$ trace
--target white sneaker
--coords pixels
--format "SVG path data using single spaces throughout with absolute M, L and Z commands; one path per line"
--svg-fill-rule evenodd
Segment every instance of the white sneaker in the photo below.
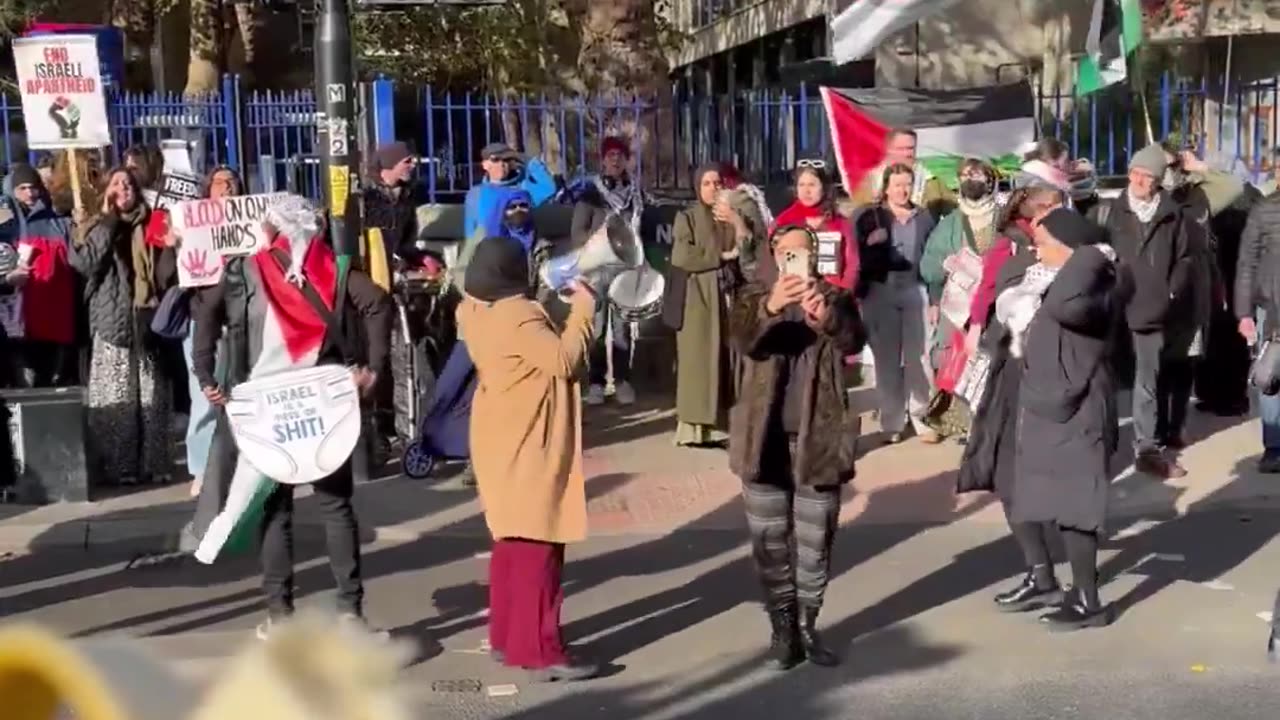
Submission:
M 634 389 L 627 381 L 616 385 L 615 389 L 614 398 L 617 403 L 621 405 L 631 405 L 635 403 L 636 399 L 636 394 Z
M 372 627 L 364 617 L 353 613 L 344 613 L 339 616 L 339 622 L 342 626 L 359 631 L 368 633 L 378 640 L 390 640 L 390 632 L 379 628 Z
M 598 385 L 590 385 L 583 401 L 588 405 L 598 406 L 604 404 L 605 400 L 605 387 Z

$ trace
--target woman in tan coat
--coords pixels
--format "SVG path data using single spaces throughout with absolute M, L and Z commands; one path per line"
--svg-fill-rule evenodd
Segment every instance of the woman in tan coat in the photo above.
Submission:
M 490 643 L 494 657 L 506 665 L 539 671 L 543 680 L 579 680 L 596 675 L 597 667 L 572 663 L 566 654 L 559 623 L 563 594 L 561 583 L 565 544 L 586 538 L 586 503 L 582 460 L 579 375 L 585 360 L 596 299 L 582 283 L 570 285 L 570 311 L 562 332 L 556 329 L 541 306 L 532 300 L 525 249 L 515 238 L 491 237 L 479 242 L 465 274 L 465 299 L 458 311 L 459 330 L 477 370 L 478 381 L 471 412 L 471 458 L 486 521 L 495 541 L 490 563 Z

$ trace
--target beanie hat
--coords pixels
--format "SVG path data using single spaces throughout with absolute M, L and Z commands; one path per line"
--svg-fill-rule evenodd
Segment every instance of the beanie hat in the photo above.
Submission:
M 1063 171 L 1040 160 L 1031 160 L 1023 164 L 1014 178 L 1014 188 L 1021 188 L 1042 187 L 1066 191 L 1069 187 L 1069 178 Z
M 629 158 L 631 155 L 631 149 L 625 140 L 619 136 L 610 136 L 603 139 L 601 143 L 601 155 L 602 157 L 608 154 L 612 151 L 616 151 Z
M 1158 179 L 1163 177 L 1168 165 L 1164 148 L 1158 144 L 1151 144 L 1136 153 L 1131 160 L 1129 166 L 1130 170 L 1137 168 L 1147 171 L 1154 177 Z
M 12 181 L 12 188 L 16 188 L 23 185 L 32 185 L 40 189 L 44 188 L 43 182 L 38 172 L 30 165 L 26 163 L 16 163 L 10 166 L 10 174 Z
M 377 170 L 388 170 L 412 155 L 406 143 L 398 141 L 386 143 L 379 146 L 376 151 Z
M 1038 222 L 1054 239 L 1063 244 L 1074 249 L 1084 246 L 1101 244 L 1103 237 L 1103 231 L 1099 226 L 1078 212 L 1064 207 L 1053 209 Z

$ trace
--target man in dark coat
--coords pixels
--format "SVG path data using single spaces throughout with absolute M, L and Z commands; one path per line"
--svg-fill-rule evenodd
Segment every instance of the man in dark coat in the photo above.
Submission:
M 1060 609 L 1041 618 L 1056 630 L 1104 626 L 1110 622 L 1110 611 L 1098 600 L 1097 551 L 1107 512 L 1109 460 L 1118 445 L 1118 421 L 1108 352 L 1113 333 L 1116 281 L 1115 254 L 1109 247 L 1097 245 L 1102 238 L 1097 228 L 1076 212 L 1061 208 L 1047 215 L 1036 229 L 1034 242 L 1041 266 L 1057 270 L 1026 331 L 1019 394 L 1018 450 L 1011 520 L 1028 523 L 1053 522 L 1061 530 L 1071 566 L 1074 590 Z
M 1251 210 L 1242 236 L 1233 293 L 1233 310 L 1238 320 L 1238 333 L 1250 344 L 1254 344 L 1261 338 L 1254 317 L 1258 308 L 1263 311 L 1262 339 L 1276 337 L 1280 318 L 1280 250 L 1280 194 L 1274 194 L 1259 203 Z M 1280 395 L 1269 396 L 1259 394 L 1259 409 L 1262 425 L 1264 453 L 1259 463 L 1259 471 L 1266 473 L 1280 473 Z
M 1132 289 L 1124 314 L 1133 347 L 1135 362 L 1132 415 L 1135 437 L 1135 469 L 1165 479 L 1185 477 L 1187 471 L 1162 452 L 1165 447 L 1180 448 L 1193 371 L 1190 349 L 1198 329 L 1196 322 L 1193 263 L 1195 245 L 1194 228 L 1189 228 L 1182 205 L 1160 187 L 1167 167 L 1165 148 L 1155 143 L 1136 153 L 1130 164 L 1129 183 L 1124 195 L 1095 207 L 1094 216 L 1120 259 L 1120 282 Z

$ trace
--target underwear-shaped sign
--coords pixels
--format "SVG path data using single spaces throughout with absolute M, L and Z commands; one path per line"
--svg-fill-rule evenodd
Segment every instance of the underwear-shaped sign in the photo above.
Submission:
M 234 388 L 226 408 L 235 442 L 242 456 L 262 474 L 282 484 L 303 484 L 317 481 L 337 471 L 351 456 L 360 434 L 361 422 L 359 395 L 349 369 L 341 366 L 324 366 L 288 371 L 240 384 Z

